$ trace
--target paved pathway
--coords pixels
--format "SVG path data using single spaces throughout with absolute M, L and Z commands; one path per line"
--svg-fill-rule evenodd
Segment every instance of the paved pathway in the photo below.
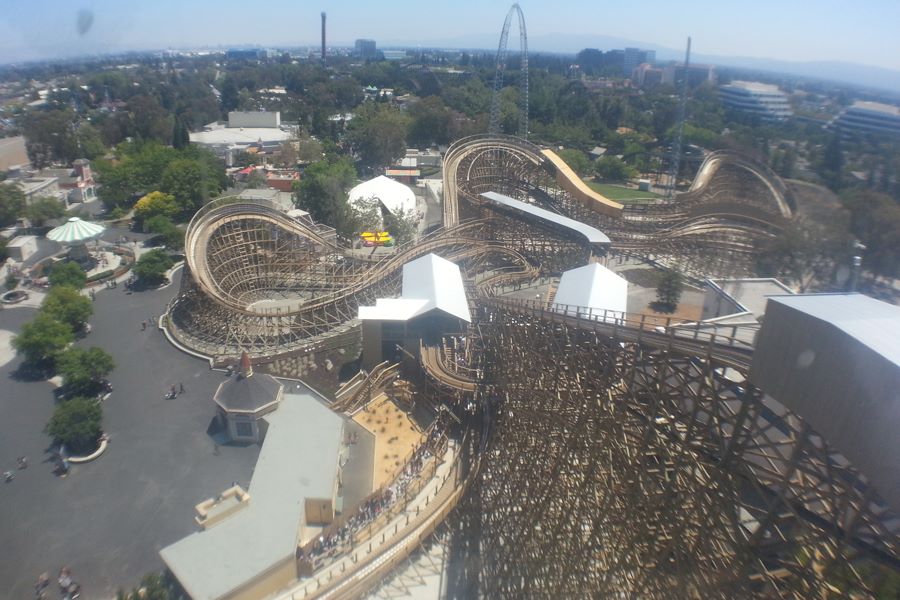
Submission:
M 27 455 L 31 464 L 10 483 L 0 483 L 0 598 L 30 598 L 34 580 L 43 570 L 55 574 L 62 565 L 69 564 L 89 599 L 113 598 L 117 588 L 134 586 L 143 574 L 163 567 L 157 551 L 194 530 L 192 506 L 236 481 L 248 485 L 259 447 L 216 446 L 206 432 L 214 413 L 210 397 L 224 376 L 209 369 L 207 363 L 176 351 L 155 327 L 141 332 L 141 322 L 161 314 L 165 304 L 178 289 L 175 284 L 162 290 L 129 294 L 122 287 L 97 293 L 92 333 L 78 344 L 101 346 L 113 355 L 118 366 L 110 378 L 116 390 L 104 406 L 104 427 L 112 439 L 107 453 L 93 463 L 74 466 L 65 480 L 52 475 L 52 464 L 42 462 L 51 440 L 41 432 L 53 411 L 52 389 L 48 382 L 23 382 L 11 377 L 20 360 L 16 359 L 1 367 L 0 422 L 0 471 L 14 469 L 16 456 Z M 35 314 L 33 307 L 0 309 L 0 330 L 15 332 Z M 172 402 L 162 398 L 169 386 L 183 381 L 187 392 Z

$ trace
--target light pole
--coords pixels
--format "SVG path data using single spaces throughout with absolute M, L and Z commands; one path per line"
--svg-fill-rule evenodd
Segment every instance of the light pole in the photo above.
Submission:
M 854 252 L 854 254 L 851 259 L 851 270 L 848 282 L 848 287 L 847 291 L 852 293 L 856 291 L 863 258 L 861 254 L 868 248 L 858 240 L 854 240 L 851 246 Z

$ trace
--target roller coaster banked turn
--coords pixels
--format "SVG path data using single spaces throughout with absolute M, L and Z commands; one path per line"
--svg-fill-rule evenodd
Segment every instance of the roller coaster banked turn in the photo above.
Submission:
M 292 219 L 268 203 L 229 198 L 213 202 L 197 214 L 188 228 L 182 290 L 168 309 L 167 330 L 179 343 L 206 356 L 227 357 L 246 349 L 255 357 L 319 350 L 359 338 L 354 323 L 358 306 L 399 292 L 401 265 L 431 251 L 459 263 L 470 283 L 475 315 L 470 335 L 478 349 L 468 367 L 480 376 L 471 384 L 450 373 L 436 352 L 421 353 L 437 390 L 474 399 L 486 426 L 462 452 L 468 490 L 449 522 L 454 532 L 449 594 L 461 597 L 792 597 L 869 597 L 883 575 L 900 570 L 899 518 L 854 466 L 796 415 L 745 381 L 752 349 L 730 336 L 655 331 L 631 316 L 611 323 L 559 314 L 540 304 L 518 303 L 495 294 L 499 286 L 582 265 L 598 251 L 569 232 L 495 209 L 479 195 L 491 190 L 592 225 L 609 234 L 613 248 L 712 275 L 740 274 L 751 261 L 756 240 L 775 234 L 796 208 L 784 183 L 769 170 L 729 151 L 709 154 L 689 192 L 657 204 L 623 207 L 590 191 L 553 153 L 511 136 L 487 135 L 461 139 L 448 150 L 444 163 L 444 227 L 380 260 L 370 262 L 335 243 L 320 226 Z

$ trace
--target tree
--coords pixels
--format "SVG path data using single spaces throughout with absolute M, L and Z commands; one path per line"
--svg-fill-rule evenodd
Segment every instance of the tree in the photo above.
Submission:
M 179 228 L 167 217 L 163 215 L 158 215 L 153 217 L 145 222 L 145 230 L 160 235 L 167 249 L 174 250 L 179 250 L 183 248 L 184 242 L 184 232 Z
M 34 110 L 26 112 L 22 120 L 23 133 L 26 139 L 26 149 L 32 165 L 38 168 L 43 168 L 55 162 L 69 163 L 77 158 L 79 153 L 78 144 L 75 132 L 75 113 L 69 109 L 53 109 L 49 110 Z
M 160 189 L 174 196 L 182 210 L 186 212 L 192 212 L 201 207 L 209 197 L 203 181 L 203 169 L 199 162 L 191 159 L 179 159 L 171 162 L 166 168 L 162 175 L 160 183 Z
M 14 224 L 19 216 L 23 215 L 26 204 L 26 199 L 22 190 L 15 184 L 2 183 L 0 186 L 0 227 L 5 227 Z
M 182 149 L 189 146 L 190 141 L 188 129 L 181 116 L 176 116 L 174 122 L 172 140 L 172 144 L 175 149 Z
M 297 186 L 295 201 L 297 207 L 309 212 L 314 220 L 333 227 L 342 235 L 348 237 L 354 233 L 355 219 L 347 199 L 347 193 L 356 181 L 356 173 L 352 163 L 348 158 L 318 161 L 306 169 L 303 177 Z
M 61 286 L 65 286 L 80 290 L 85 285 L 87 277 L 83 269 L 77 263 L 70 261 L 65 261 L 57 263 L 51 267 L 48 277 L 49 282 L 52 287 Z
M 313 163 L 323 159 L 323 147 L 322 143 L 315 139 L 311 138 L 305 138 L 298 141 L 297 160 L 304 163 Z
M 183 600 L 184 597 L 177 591 L 177 587 L 172 579 L 164 573 L 151 573 L 142 578 L 138 587 L 127 593 L 120 590 L 117 594 L 116 600 Z
M 56 361 L 58 373 L 62 376 L 67 396 L 78 396 L 95 397 L 102 389 L 102 381 L 114 368 L 114 361 L 111 355 L 97 347 L 87 348 L 71 347 L 60 354 Z
M 102 412 L 101 405 L 94 399 L 80 397 L 65 401 L 58 405 L 45 428 L 45 432 L 58 442 L 65 445 L 68 451 L 78 454 L 93 452 L 97 448 L 102 430 Z
M 429 96 L 412 105 L 409 110 L 410 120 L 408 131 L 408 142 L 415 147 L 422 147 L 448 143 L 450 139 L 450 127 L 452 115 L 439 96 Z
M 33 320 L 23 325 L 21 333 L 13 338 L 12 344 L 18 353 L 24 355 L 26 363 L 33 367 L 40 368 L 52 367 L 56 358 L 74 339 L 73 331 L 68 325 L 57 320 L 48 314 L 39 312 Z
M 143 254 L 134 266 L 134 272 L 137 276 L 139 281 L 146 285 L 158 285 L 164 282 L 166 272 L 171 268 L 174 263 L 173 259 L 164 251 L 160 249 L 156 249 Z
M 62 218 L 66 213 L 66 209 L 59 200 L 51 197 L 42 197 L 36 199 L 26 207 L 25 212 L 26 216 L 33 226 L 38 227 L 43 227 L 48 220 Z
M 91 300 L 81 294 L 74 288 L 64 285 L 52 286 L 41 308 L 41 312 L 50 316 L 57 320 L 66 324 L 74 331 L 81 329 L 94 312 Z
M 350 122 L 348 139 L 355 150 L 359 155 L 362 163 L 373 168 L 387 166 L 404 154 L 406 147 L 405 141 L 407 136 L 409 118 L 398 110 L 387 105 L 369 104 L 358 112 L 356 117 Z
M 558 154 L 568 166 L 580 176 L 584 176 L 590 174 L 592 165 L 585 153 L 576 149 L 565 149 L 559 151 Z
M 673 270 L 665 270 L 661 276 L 657 288 L 657 298 L 655 303 L 661 312 L 665 312 L 670 313 L 675 311 L 683 291 L 683 278 L 680 272 Z
M 415 237 L 419 221 L 419 215 L 413 210 L 408 210 L 395 214 L 391 212 L 386 212 L 384 216 L 384 227 L 393 237 L 397 245 L 400 245 L 412 241 Z
M 292 169 L 296 167 L 298 160 L 298 151 L 296 147 L 296 143 L 292 141 L 287 141 L 282 143 L 279 149 L 276 162 L 280 167 Z
M 845 226 L 841 219 L 837 218 L 826 225 L 798 219 L 788 224 L 779 235 L 760 244 L 757 260 L 757 267 L 760 275 L 780 278 L 795 285 L 803 292 L 813 288 L 821 288 L 830 282 L 838 265 L 847 263 L 849 248 L 849 240 Z
M 620 159 L 614 156 L 603 156 L 596 161 L 595 165 L 595 169 L 598 176 L 605 180 L 618 181 L 622 181 L 633 178 L 637 176 L 637 171 L 632 167 L 626 164 Z
M 179 213 L 180 209 L 179 205 L 173 195 L 155 191 L 144 196 L 135 203 L 134 210 L 135 217 L 141 220 L 145 221 L 157 216 L 164 216 L 168 218 L 173 218 Z

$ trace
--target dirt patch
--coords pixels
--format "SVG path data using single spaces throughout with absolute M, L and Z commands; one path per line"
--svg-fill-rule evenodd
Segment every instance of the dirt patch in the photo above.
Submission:
M 424 440 L 424 436 L 418 426 L 393 401 L 382 395 L 353 417 L 354 421 L 375 435 L 373 487 L 377 489 L 394 478 L 402 466 L 403 462 L 410 452 Z

